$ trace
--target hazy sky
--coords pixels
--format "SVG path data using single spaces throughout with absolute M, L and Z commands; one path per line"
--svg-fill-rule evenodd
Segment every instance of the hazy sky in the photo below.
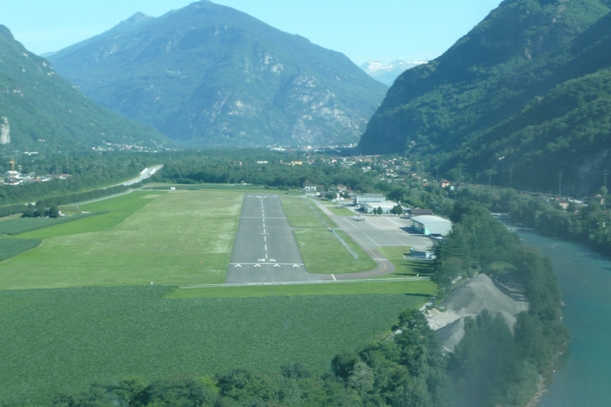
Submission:
M 500 0 L 227 0 L 216 0 L 215 3 L 232 7 L 249 14 L 281 30 L 306 37 L 314 43 L 344 53 L 357 64 L 372 60 L 387 62 L 398 59 L 411 61 L 432 59 L 438 56 L 500 4 Z M 194 1 L 187 0 L 6 0 L 0 15 L 0 24 L 6 25 L 26 48 L 37 54 L 58 50 L 105 31 L 139 11 L 157 17 L 173 9 L 179 9 Z

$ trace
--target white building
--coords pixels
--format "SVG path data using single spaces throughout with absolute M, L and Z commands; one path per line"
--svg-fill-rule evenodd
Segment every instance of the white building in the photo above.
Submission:
M 386 202 L 386 198 L 385 195 L 381 194 L 359 194 L 361 195 L 356 195 L 354 198 L 354 204 L 357 206 L 362 205 L 366 203 L 382 203 Z
M 414 227 L 418 232 L 428 236 L 434 234 L 438 235 L 445 236 L 450 232 L 452 228 L 452 224 L 449 220 L 442 218 L 438 216 L 430 215 L 425 215 L 421 216 L 418 216 L 411 218 Z

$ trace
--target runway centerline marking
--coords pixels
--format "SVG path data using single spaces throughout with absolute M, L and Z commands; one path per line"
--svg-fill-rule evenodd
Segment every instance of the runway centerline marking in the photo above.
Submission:
M 379 247 L 381 247 L 381 245 L 379 244 L 366 234 L 364 233 L 363 235 L 366 237 Z

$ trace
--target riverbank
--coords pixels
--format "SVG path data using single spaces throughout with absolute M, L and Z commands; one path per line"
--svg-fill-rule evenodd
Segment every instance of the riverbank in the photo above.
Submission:
M 606 407 L 611 397 L 611 389 L 608 385 L 608 377 L 611 377 L 611 350 L 608 345 L 608 339 L 611 329 L 608 325 L 600 322 L 611 319 L 611 305 L 609 301 L 611 297 L 611 259 L 604 257 L 583 245 L 543 236 L 531 231 L 518 229 L 517 233 L 524 243 L 540 250 L 550 258 L 563 296 L 563 321 L 572 334 L 567 353 L 556 359 L 553 372 L 543 381 L 544 391 L 537 403 L 530 406 L 547 407 L 572 407 L 577 405 L 585 407 Z

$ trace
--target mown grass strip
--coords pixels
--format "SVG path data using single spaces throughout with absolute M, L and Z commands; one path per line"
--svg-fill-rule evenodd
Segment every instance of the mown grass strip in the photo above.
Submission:
M 294 228 L 328 228 L 329 226 L 322 221 L 311 208 L 307 200 L 303 198 L 298 198 L 286 196 L 281 196 L 281 201 L 290 226 Z
M 303 229 L 299 230 L 295 230 L 294 234 L 304 261 L 307 271 L 314 274 L 341 274 L 359 272 L 374 269 L 377 265 L 373 259 L 364 252 L 362 248 L 352 241 L 346 233 L 342 231 L 336 231 L 358 256 L 357 260 L 353 257 L 333 234 L 329 229 Z
M 19 236 L 34 236 L 48 239 L 40 247 L 13 259 L 0 269 L 0 289 L 54 288 L 86 286 L 129 286 L 156 285 L 220 284 L 225 280 L 244 194 L 219 190 L 202 191 L 175 191 L 155 195 L 151 191 L 131 194 L 82 206 L 81 209 L 109 209 L 108 214 L 26 233 Z
M 393 281 L 389 280 L 381 282 L 377 281 L 365 282 L 334 282 L 315 284 L 308 284 L 241 286 L 192 288 L 180 288 L 165 297 L 175 299 L 200 298 L 220 298 L 224 297 L 237 298 L 280 296 L 305 296 L 370 295 L 401 294 L 421 296 L 434 295 L 436 286 L 430 281 Z
M 7 260 L 20 254 L 26 252 L 35 248 L 39 246 L 43 241 L 39 239 L 14 239 L 0 238 L 0 261 Z
M 327 209 L 334 214 L 338 216 L 353 216 L 356 214 L 350 210 L 346 208 L 338 208 L 334 206 L 327 206 Z

